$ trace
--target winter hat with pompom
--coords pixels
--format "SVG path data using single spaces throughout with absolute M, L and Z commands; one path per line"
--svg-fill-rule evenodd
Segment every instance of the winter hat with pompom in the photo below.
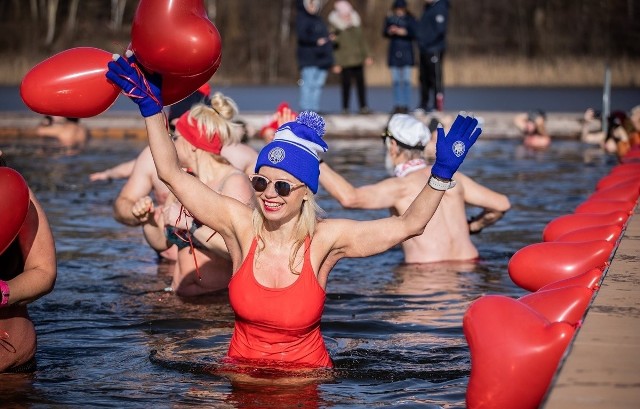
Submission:
M 328 146 L 322 138 L 325 132 L 325 123 L 322 117 L 311 111 L 303 111 L 298 116 L 295 121 L 289 122 L 280 126 L 276 132 L 273 141 L 266 145 L 259 153 L 255 169 L 256 174 L 263 165 L 286 171 L 309 187 L 313 193 L 317 193 L 319 176 L 319 159 L 318 152 L 327 152 Z

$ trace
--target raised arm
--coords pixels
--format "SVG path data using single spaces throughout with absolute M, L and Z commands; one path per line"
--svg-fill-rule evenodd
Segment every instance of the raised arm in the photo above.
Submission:
M 133 56 L 128 60 L 119 55 L 116 60 L 108 63 L 107 78 L 117 85 L 138 104 L 141 114 L 145 117 L 145 121 L 150 148 L 157 171 L 158 176 L 176 197 L 198 220 L 222 234 L 229 247 L 227 238 L 236 239 L 239 234 L 246 235 L 251 233 L 251 209 L 236 200 L 217 193 L 199 180 L 186 172 L 180 166 L 175 146 L 168 133 L 165 116 L 162 112 L 161 92 L 160 85 L 161 79 L 156 75 L 145 75 L 137 67 Z M 234 252 L 240 249 L 237 240 L 234 249 L 229 249 L 235 262 Z M 240 253 L 235 254 L 241 258 Z
M 393 207 L 400 194 L 398 184 L 392 183 L 388 179 L 372 185 L 368 185 L 360 187 L 354 187 L 343 177 L 335 171 L 323 161 L 320 166 L 320 175 L 319 180 L 324 189 L 344 207 L 351 209 L 383 209 Z
M 333 251 L 338 257 L 365 257 L 383 252 L 409 238 L 420 235 L 435 212 L 446 190 L 456 183 L 451 179 L 463 161 L 469 149 L 480 135 L 481 129 L 477 127 L 478 121 L 474 118 L 458 115 L 446 137 L 443 128 L 438 128 L 437 154 L 435 163 L 432 168 L 432 174 L 428 182 L 408 208 L 402 215 L 371 221 L 359 221 L 337 220 L 327 222 L 328 230 L 334 230 L 333 236 L 336 240 L 332 243 Z

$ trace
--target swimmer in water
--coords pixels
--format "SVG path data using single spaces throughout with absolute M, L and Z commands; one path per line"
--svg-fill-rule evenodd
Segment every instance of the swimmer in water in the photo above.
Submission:
M 523 142 L 524 146 L 534 149 L 545 149 L 551 144 L 551 138 L 547 132 L 546 127 L 546 113 L 541 110 L 534 110 L 524 114 L 519 114 L 514 119 L 514 124 L 523 133 Z
M 389 209 L 392 215 L 402 215 L 420 193 L 431 173 L 433 167 L 424 160 L 425 149 L 430 142 L 431 132 L 422 122 L 410 115 L 404 114 L 396 114 L 391 117 L 386 131 L 383 136 L 386 152 L 386 163 L 391 177 L 374 184 L 357 187 L 352 186 L 348 181 L 324 162 L 320 166 L 320 184 L 344 207 L 350 209 Z M 511 206 L 508 197 L 484 186 L 458 171 L 454 176 L 456 186 L 446 191 L 441 202 L 423 233 L 402 242 L 402 246 L 406 263 L 429 263 L 443 261 L 477 260 L 479 254 L 470 236 L 495 223 L 509 210 Z M 482 209 L 478 215 L 467 221 L 465 206 L 478 207 Z
M 35 359 L 37 339 L 35 328 L 29 316 L 28 305 L 52 291 L 57 277 L 57 266 L 54 240 L 45 212 L 33 192 L 29 189 L 30 202 L 25 221 L 15 239 L 0 256 L 0 372 L 32 372 L 37 368 Z M 5 166 L 2 158 L 0 166 Z
M 183 207 L 171 193 L 160 212 L 155 212 L 152 201 L 134 204 L 134 212 L 139 219 L 145 219 L 142 224 L 145 238 L 152 248 L 159 252 L 165 251 L 175 244 L 178 248 L 177 261 L 171 285 L 168 289 L 179 296 L 188 297 L 210 294 L 227 288 L 232 272 L 232 266 L 224 241 L 216 232 L 201 224 L 188 213 L 183 211 Z M 226 134 L 232 131 L 231 123 L 219 115 L 216 109 L 202 105 L 198 105 L 177 120 L 174 141 L 181 166 L 190 170 L 195 177 L 220 194 L 233 198 L 253 208 L 256 202 L 251 184 L 245 173 L 229 164 L 220 154 L 222 147 L 221 140 L 226 138 Z
M 165 118 L 162 112 L 161 90 L 157 76 L 149 76 L 145 79 L 127 58 L 116 55 L 108 65 L 107 78 L 126 92 L 139 107 L 145 121 L 151 151 L 160 178 L 177 198 L 195 218 L 221 235 L 229 251 L 234 273 L 229 285 L 229 299 L 236 318 L 228 353 L 229 361 L 259 366 L 272 365 L 294 365 L 305 368 L 329 368 L 333 365 L 320 330 L 320 325 L 329 273 L 341 258 L 366 257 L 381 253 L 414 236 L 422 234 L 435 212 L 447 189 L 453 187 L 453 176 L 481 131 L 475 118 L 458 115 L 447 135 L 440 129 L 435 163 L 427 183 L 403 214 L 375 220 L 322 219 L 315 199 L 320 171 L 319 153 L 329 149 L 324 139 L 324 119 L 314 112 L 304 110 L 295 121 L 283 124 L 276 133 L 275 138 L 260 151 L 252 180 L 258 205 L 254 210 L 236 200 L 218 193 L 182 169 L 174 145 L 169 137 Z
M 89 132 L 87 128 L 81 124 L 79 118 L 68 118 L 60 116 L 51 116 L 47 115 L 43 119 L 39 126 L 35 130 L 36 135 L 41 137 L 54 138 L 59 142 L 61 146 L 65 148 L 68 154 L 73 154 L 77 153 L 85 147 L 89 139 Z

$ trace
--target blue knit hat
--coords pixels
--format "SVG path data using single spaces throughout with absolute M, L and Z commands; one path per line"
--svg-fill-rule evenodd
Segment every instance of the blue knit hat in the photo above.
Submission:
M 324 152 L 328 151 L 328 146 L 322 138 L 325 132 L 325 123 L 322 117 L 311 111 L 302 111 L 294 121 L 286 123 L 279 127 L 272 142 L 263 147 L 258 156 L 255 168 L 256 174 L 262 166 L 272 167 L 286 171 L 309 187 L 313 193 L 317 193 L 319 176 L 319 157 L 317 152 Z

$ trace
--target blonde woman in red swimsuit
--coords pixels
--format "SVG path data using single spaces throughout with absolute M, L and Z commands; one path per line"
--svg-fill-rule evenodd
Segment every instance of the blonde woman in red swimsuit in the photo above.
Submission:
M 230 302 L 235 314 L 235 325 L 228 353 L 229 360 L 245 365 L 282 365 L 287 368 L 329 368 L 333 366 L 320 331 L 320 322 L 326 295 L 325 289 L 330 272 L 339 260 L 346 257 L 367 257 L 383 252 L 411 237 L 421 234 L 437 208 L 446 190 L 455 184 L 451 178 L 481 132 L 475 118 L 458 116 L 446 137 L 443 129 L 438 130 L 437 154 L 431 178 L 404 214 L 371 221 L 358 221 L 343 219 L 321 219 L 314 195 L 318 188 L 320 152 L 326 150 L 323 119 L 314 112 L 307 111 L 300 113 L 296 120 L 280 126 L 273 141 L 266 145 L 259 153 L 252 182 L 259 206 L 253 210 L 238 201 L 215 192 L 181 168 L 162 113 L 161 93 L 158 78 L 148 75 L 146 81 L 132 57 L 114 56 L 114 61 L 109 63 L 108 77 L 138 104 L 145 121 L 151 150 L 159 176 L 183 205 L 201 222 L 219 233 L 227 245 L 234 271 L 229 287 Z

